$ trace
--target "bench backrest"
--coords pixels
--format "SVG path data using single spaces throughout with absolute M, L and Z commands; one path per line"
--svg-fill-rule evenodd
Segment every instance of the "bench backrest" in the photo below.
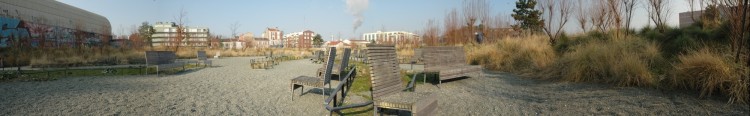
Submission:
M 422 55 L 423 61 L 425 64 L 425 69 L 430 69 L 435 67 L 444 66 L 464 65 L 466 62 L 465 52 L 463 48 L 464 47 L 446 46 L 442 46 L 438 47 L 426 47 L 422 49 Z
M 346 75 L 344 69 L 345 71 L 346 67 L 348 67 L 349 60 L 351 53 L 352 50 L 349 48 L 345 48 L 344 51 L 341 61 L 341 65 L 339 71 L 340 74 L 338 74 L 340 77 Z
M 200 60 L 207 60 L 207 55 L 205 51 L 197 51 L 197 59 Z
M 332 72 L 334 60 L 336 55 L 336 51 L 335 47 L 331 47 L 328 52 L 329 53 L 328 58 L 324 64 L 325 70 L 323 74 L 317 77 L 322 78 L 323 81 L 324 79 L 324 84 L 326 84 L 330 83 Z
M 148 65 L 152 65 L 169 64 L 174 63 L 174 62 L 177 58 L 175 52 L 171 51 L 146 51 L 145 58 L 146 56 L 146 64 Z
M 401 79 L 400 70 L 398 66 L 396 51 L 395 46 L 391 45 L 367 45 L 367 55 L 369 62 L 370 72 L 372 87 L 372 95 L 373 99 L 377 99 L 382 96 L 390 95 L 402 91 L 405 87 Z

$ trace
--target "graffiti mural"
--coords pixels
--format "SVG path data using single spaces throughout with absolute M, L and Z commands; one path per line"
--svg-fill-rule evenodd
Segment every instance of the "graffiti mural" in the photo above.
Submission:
M 4 17 L 0 17 L 0 48 L 4 48 L 16 46 L 16 44 L 22 43 L 25 45 L 32 47 L 75 47 L 79 46 L 92 47 L 101 45 L 101 37 L 108 37 L 97 33 L 79 31 L 79 30 L 55 26 L 40 24 L 30 23 L 17 19 Z
M 0 47 L 8 47 L 13 46 L 11 42 L 15 39 L 23 38 L 27 38 L 29 37 L 29 33 L 27 29 L 26 28 L 22 28 L 21 24 L 21 20 L 15 19 L 0 17 L 0 28 L 1 26 L 0 33 L 0 43 Z M 18 41 L 18 40 L 14 40 L 16 41 Z

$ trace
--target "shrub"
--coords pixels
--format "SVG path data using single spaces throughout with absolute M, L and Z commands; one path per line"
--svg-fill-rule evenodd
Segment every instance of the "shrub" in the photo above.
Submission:
M 715 91 L 730 96 L 730 103 L 734 102 L 745 103 L 748 99 L 748 83 L 745 79 L 743 82 L 742 76 L 747 74 L 747 68 L 741 64 L 732 62 L 731 54 L 716 52 L 713 50 L 705 48 L 699 50 L 690 52 L 690 53 L 678 56 L 679 62 L 674 67 L 674 74 L 667 83 L 674 87 L 699 90 L 701 94 L 700 97 L 704 97 L 713 94 Z
M 550 45 L 547 38 L 543 36 L 532 36 L 524 38 L 507 38 L 500 40 L 496 43 L 476 46 L 467 46 L 467 59 L 473 64 L 482 64 L 486 69 L 513 72 L 528 72 L 545 68 L 554 62 L 557 57 L 554 51 Z
M 551 79 L 555 79 L 555 74 L 560 80 L 575 82 L 596 82 L 616 84 L 620 86 L 650 86 L 655 85 L 658 79 L 656 79 L 657 75 L 654 72 L 658 66 L 658 62 L 664 62 L 657 45 L 655 43 L 636 37 L 626 37 L 621 39 L 595 40 L 572 47 L 570 52 L 563 55 L 561 59 L 557 62 L 554 68 L 547 69 L 552 75 L 542 76 Z

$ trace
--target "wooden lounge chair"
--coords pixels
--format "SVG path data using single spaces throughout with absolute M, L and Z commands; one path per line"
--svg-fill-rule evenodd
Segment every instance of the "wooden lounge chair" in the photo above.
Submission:
M 315 77 L 305 76 L 300 76 L 295 78 L 291 80 L 291 89 L 292 95 L 291 93 L 291 97 L 293 101 L 293 94 L 295 89 L 300 88 L 302 89 L 300 96 L 304 91 L 304 86 L 308 86 L 317 88 L 321 88 L 323 90 L 324 98 L 326 93 L 324 88 L 323 87 L 328 84 L 330 89 L 330 83 L 333 66 L 333 63 L 336 55 L 336 51 L 335 47 L 331 47 L 333 48 L 329 49 L 329 53 L 326 61 L 324 64 L 325 70 L 322 74 L 318 74 L 317 73 Z
M 438 103 L 435 94 L 420 92 L 405 92 L 406 88 L 412 88 L 404 86 L 397 60 L 395 47 L 392 45 L 388 46 L 382 45 L 367 45 L 368 59 L 370 63 L 370 71 L 372 87 L 371 93 L 373 100 L 373 111 L 376 116 L 380 108 L 403 110 L 411 111 L 413 115 L 421 116 L 422 115 L 427 116 L 436 115 Z

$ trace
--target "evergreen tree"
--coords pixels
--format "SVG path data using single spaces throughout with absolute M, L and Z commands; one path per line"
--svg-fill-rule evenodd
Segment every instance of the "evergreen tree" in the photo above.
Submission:
M 513 10 L 512 18 L 513 17 L 518 23 L 512 26 L 517 29 L 519 28 L 524 30 L 528 30 L 532 31 L 537 32 L 541 31 L 541 28 L 544 24 L 543 20 L 539 17 L 542 13 L 542 12 L 534 8 L 537 4 L 537 0 L 518 0 L 516 3 L 516 7 L 517 8 Z

